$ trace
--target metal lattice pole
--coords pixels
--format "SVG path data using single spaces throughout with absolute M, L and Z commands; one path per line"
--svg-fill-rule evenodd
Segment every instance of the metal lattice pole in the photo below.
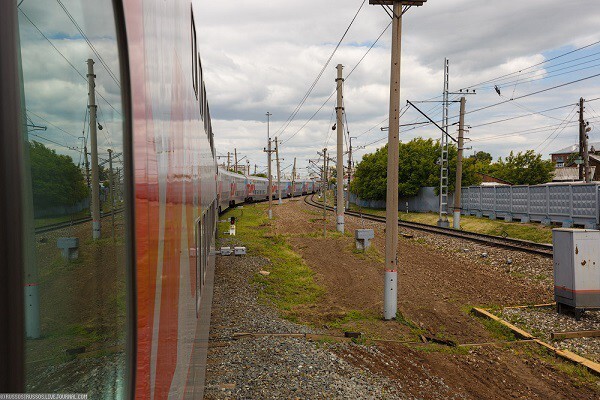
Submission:
M 443 103 L 443 115 L 442 119 L 443 123 L 443 130 L 440 143 L 441 152 L 440 161 L 440 180 L 439 203 L 439 215 L 438 226 L 444 227 L 448 227 L 449 225 L 447 214 L 448 203 L 449 165 L 449 141 L 445 132 L 447 132 L 449 123 L 448 118 L 449 94 L 449 61 L 446 57 L 444 61 L 444 80 Z

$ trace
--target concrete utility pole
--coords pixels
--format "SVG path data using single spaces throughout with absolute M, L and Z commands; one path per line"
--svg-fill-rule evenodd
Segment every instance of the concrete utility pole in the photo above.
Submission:
M 464 122 L 466 102 L 466 98 L 463 96 L 460 100 L 460 116 L 459 123 L 458 146 L 455 192 L 454 199 L 453 229 L 460 229 L 461 205 L 462 177 L 463 151 L 464 151 Z
M 112 233 L 113 241 L 115 238 L 115 207 L 114 197 L 115 193 L 114 188 L 114 184 L 112 154 L 113 153 L 112 149 L 108 149 L 109 161 L 109 192 L 111 211 Z
M 268 218 L 272 220 L 272 176 L 271 165 L 272 155 L 270 133 L 270 116 L 273 115 L 269 112 L 266 113 L 267 119 L 268 145 L 268 148 L 264 150 L 268 155 L 268 188 L 267 192 L 268 198 Z
M 101 233 L 100 205 L 99 182 L 98 152 L 97 141 L 97 107 L 95 99 L 95 76 L 93 66 L 95 62 L 91 59 L 87 59 L 88 71 L 88 106 L 90 117 L 89 128 L 90 126 L 91 152 L 92 176 L 92 197 L 91 201 L 92 215 L 92 235 L 93 239 L 101 239 Z
M 231 170 L 230 169 L 230 152 L 228 152 L 227 155 L 227 171 Z
M 322 180 L 323 186 L 322 184 L 323 204 L 323 232 L 324 238 L 326 235 L 326 198 L 328 174 L 327 173 L 327 148 L 323 148 L 323 165 Z
M 368 0 L 370 4 L 386 7 L 393 4 L 392 27 L 390 93 L 388 144 L 387 182 L 386 205 L 386 238 L 385 261 L 384 294 L 384 319 L 389 320 L 395 318 L 397 313 L 397 281 L 398 259 L 398 191 L 399 149 L 399 126 L 401 59 L 402 6 L 421 6 L 427 0 L 417 1 Z
M 348 166 L 348 170 L 347 191 L 347 199 L 346 206 L 348 210 L 350 207 L 350 188 L 352 172 L 352 139 L 357 137 L 353 137 L 349 136 L 349 147 Z
M 250 169 L 250 162 L 247 158 L 246 167 L 246 169 L 247 173 L 245 174 L 249 176 L 251 172 Z
M 280 166 L 279 152 L 278 141 L 277 137 L 275 137 L 275 148 L 276 158 L 277 176 L 278 204 L 280 205 L 282 204 L 281 191 L 281 184 L 280 177 L 281 173 Z
M 257 173 L 257 164 L 254 164 L 254 175 L 258 174 Z
M 238 165 L 237 150 L 238 149 L 234 148 L 234 163 L 235 161 L 234 168 L 234 172 L 238 173 Z
M 295 156 L 294 160 L 292 172 L 291 187 L 291 197 L 293 197 L 295 192 L 295 188 L 296 170 L 296 158 Z
M 84 161 L 86 173 L 86 177 L 87 187 L 89 188 L 91 187 L 90 174 L 90 169 L 88 155 L 87 142 L 87 138 L 84 136 L 81 137 L 82 140 L 83 138 L 84 144 Z M 85 131 L 81 132 L 85 135 Z
M 337 104 L 336 108 L 337 126 L 337 154 L 336 169 L 337 173 L 336 186 L 337 199 L 336 204 L 336 227 L 338 232 L 344 233 L 344 213 L 345 209 L 344 198 L 344 184 L 343 145 L 344 128 L 343 123 L 343 114 L 344 110 L 343 103 L 343 84 L 344 80 L 342 74 L 343 67 L 342 64 L 337 64 L 337 77 L 336 81 L 337 93 Z
M 587 183 L 591 182 L 591 174 L 589 162 L 588 136 L 587 133 L 586 124 L 584 120 L 584 104 L 585 100 L 582 98 L 580 98 L 580 114 L 579 118 L 580 146 L 580 154 L 583 160 L 583 164 L 580 167 L 580 177 Z

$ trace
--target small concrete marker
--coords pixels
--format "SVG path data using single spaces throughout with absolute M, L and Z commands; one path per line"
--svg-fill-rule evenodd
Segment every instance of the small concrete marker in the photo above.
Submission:
M 79 239 L 71 237 L 62 237 L 57 239 L 57 247 L 61 250 L 61 254 L 64 259 L 69 261 L 72 260 L 77 260 L 78 256 Z
M 374 238 L 374 229 L 355 229 L 355 242 L 357 250 L 367 250 L 370 246 L 370 240 Z

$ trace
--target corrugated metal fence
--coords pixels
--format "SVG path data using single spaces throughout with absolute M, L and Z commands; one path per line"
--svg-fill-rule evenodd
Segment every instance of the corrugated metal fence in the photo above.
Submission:
M 550 184 L 531 186 L 475 186 L 463 188 L 461 200 L 462 214 L 467 215 L 485 216 L 491 219 L 502 218 L 508 221 L 515 219 L 525 222 L 533 221 L 545 224 L 560 223 L 565 227 L 571 227 L 575 225 L 593 229 L 600 227 L 600 204 L 599 200 L 600 184 L 595 183 L 591 184 L 573 183 L 575 184 Z

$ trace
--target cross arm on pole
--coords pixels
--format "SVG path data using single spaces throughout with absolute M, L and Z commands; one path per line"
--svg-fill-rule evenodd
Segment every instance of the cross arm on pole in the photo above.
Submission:
M 420 113 L 432 123 L 439 129 L 448 137 L 456 143 L 458 143 L 458 140 L 453 137 L 445 130 L 441 127 L 427 115 L 412 103 L 411 101 L 407 100 L 407 103 L 417 110 Z

